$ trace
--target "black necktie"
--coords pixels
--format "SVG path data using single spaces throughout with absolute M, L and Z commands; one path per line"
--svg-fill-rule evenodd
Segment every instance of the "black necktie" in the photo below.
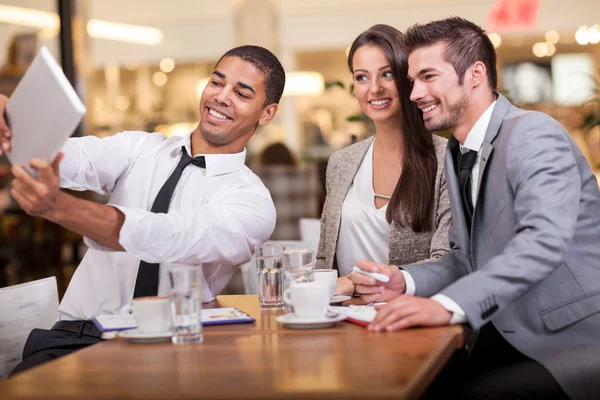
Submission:
M 152 206 L 151 211 L 155 213 L 167 213 L 168 211 L 170 202 L 177 184 L 184 170 L 190 163 L 202 168 L 206 167 L 204 156 L 193 158 L 188 155 L 184 146 L 182 146 L 182 156 L 177 166 L 159 191 Z M 142 260 L 139 266 L 133 297 L 155 296 L 158 294 L 159 276 L 159 263 L 149 263 Z
M 474 207 L 472 202 L 471 179 L 471 171 L 477 159 L 477 151 L 469 150 L 463 154 L 458 148 L 457 152 L 458 158 L 458 176 L 463 207 L 470 232 L 470 228 Z

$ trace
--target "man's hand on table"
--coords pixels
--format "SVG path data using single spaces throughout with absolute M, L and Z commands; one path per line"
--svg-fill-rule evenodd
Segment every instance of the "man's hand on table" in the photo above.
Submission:
M 381 306 L 377 306 L 378 311 L 374 319 L 367 329 L 377 332 L 384 331 L 394 331 L 418 326 L 427 327 L 432 327 L 449 325 L 452 316 L 451 312 L 447 310 L 438 302 L 429 298 L 402 295 Z

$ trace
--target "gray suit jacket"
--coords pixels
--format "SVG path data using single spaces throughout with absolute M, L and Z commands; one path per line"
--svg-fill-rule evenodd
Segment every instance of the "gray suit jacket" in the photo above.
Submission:
M 446 179 L 444 169 L 444 157 L 447 140 L 434 134 L 434 142 L 438 164 L 436 177 L 434 198 L 430 208 L 430 217 L 433 224 L 433 231 L 416 233 L 409 227 L 402 227 L 395 223 L 390 227 L 389 242 L 389 263 L 396 265 L 431 262 L 442 259 L 449 251 L 449 244 L 448 233 L 451 222 L 450 204 L 446 187 Z M 336 266 L 336 251 L 341 219 L 342 206 L 356 174 L 374 137 L 371 137 L 338 151 L 332 155 L 329 161 L 326 174 L 327 195 L 321 219 L 321 232 L 316 264 L 316 268 L 332 268 Z
M 587 399 L 600 397 L 600 192 L 597 182 L 580 150 L 558 122 L 543 113 L 521 110 L 511 105 L 507 99 L 500 95 L 494 109 L 482 149 L 478 195 L 472 222 L 472 233 L 469 237 L 465 221 L 456 174 L 448 172 L 448 188 L 452 207 L 453 225 L 450 231 L 452 252 L 441 262 L 405 268 L 415 280 L 417 296 L 431 296 L 439 292 L 454 300 L 465 312 L 472 327 L 477 329 L 491 321 L 508 342 L 522 353 L 544 365 L 572 398 Z M 446 171 L 454 171 L 450 146 L 446 154 Z

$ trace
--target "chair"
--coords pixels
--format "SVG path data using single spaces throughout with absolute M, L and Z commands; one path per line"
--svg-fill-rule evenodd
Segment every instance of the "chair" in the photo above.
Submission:
M 258 278 L 256 270 L 256 262 L 254 254 L 253 254 L 250 261 L 245 264 L 241 265 L 241 270 L 244 287 L 245 294 L 259 294 L 259 285 Z M 304 249 L 309 247 L 303 242 L 295 240 L 288 240 L 284 241 L 269 241 L 265 243 L 281 244 L 285 245 L 286 249 Z
M 302 242 L 306 243 L 308 249 L 313 250 L 316 258 L 320 237 L 320 232 L 321 226 L 320 219 L 316 218 L 301 218 L 299 221 L 301 240 Z
M 35 328 L 50 329 L 58 319 L 58 295 L 56 278 L 52 276 L 47 278 L 3 288 L 0 289 L 0 347 L 0 379 L 7 377 L 14 367 L 22 361 L 22 352 L 29 333 Z

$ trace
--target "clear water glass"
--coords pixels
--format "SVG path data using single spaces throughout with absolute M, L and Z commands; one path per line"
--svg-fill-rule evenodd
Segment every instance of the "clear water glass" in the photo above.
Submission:
M 283 293 L 282 256 L 285 246 L 280 244 L 266 244 L 255 247 L 255 255 L 259 285 L 259 299 L 261 309 L 266 310 L 274 309 L 279 310 L 284 308 Z
M 312 282 L 314 281 L 314 274 L 313 251 L 306 249 L 290 249 L 284 251 L 282 258 L 282 265 L 284 277 L 284 291 L 297 283 Z M 289 313 L 294 313 L 294 309 L 291 304 L 287 304 L 286 308 Z
M 290 287 L 295 283 L 311 282 L 314 281 L 314 267 L 313 258 L 314 254 L 313 251 L 305 249 L 291 249 L 289 250 L 285 250 L 282 257 L 282 267 L 284 271 L 284 290 Z
M 203 341 L 201 313 L 202 304 L 201 293 L 201 287 L 202 273 L 200 267 L 192 266 L 178 266 L 170 268 L 169 273 L 170 286 L 169 295 L 174 331 L 172 342 L 176 344 L 180 344 L 199 343 Z

